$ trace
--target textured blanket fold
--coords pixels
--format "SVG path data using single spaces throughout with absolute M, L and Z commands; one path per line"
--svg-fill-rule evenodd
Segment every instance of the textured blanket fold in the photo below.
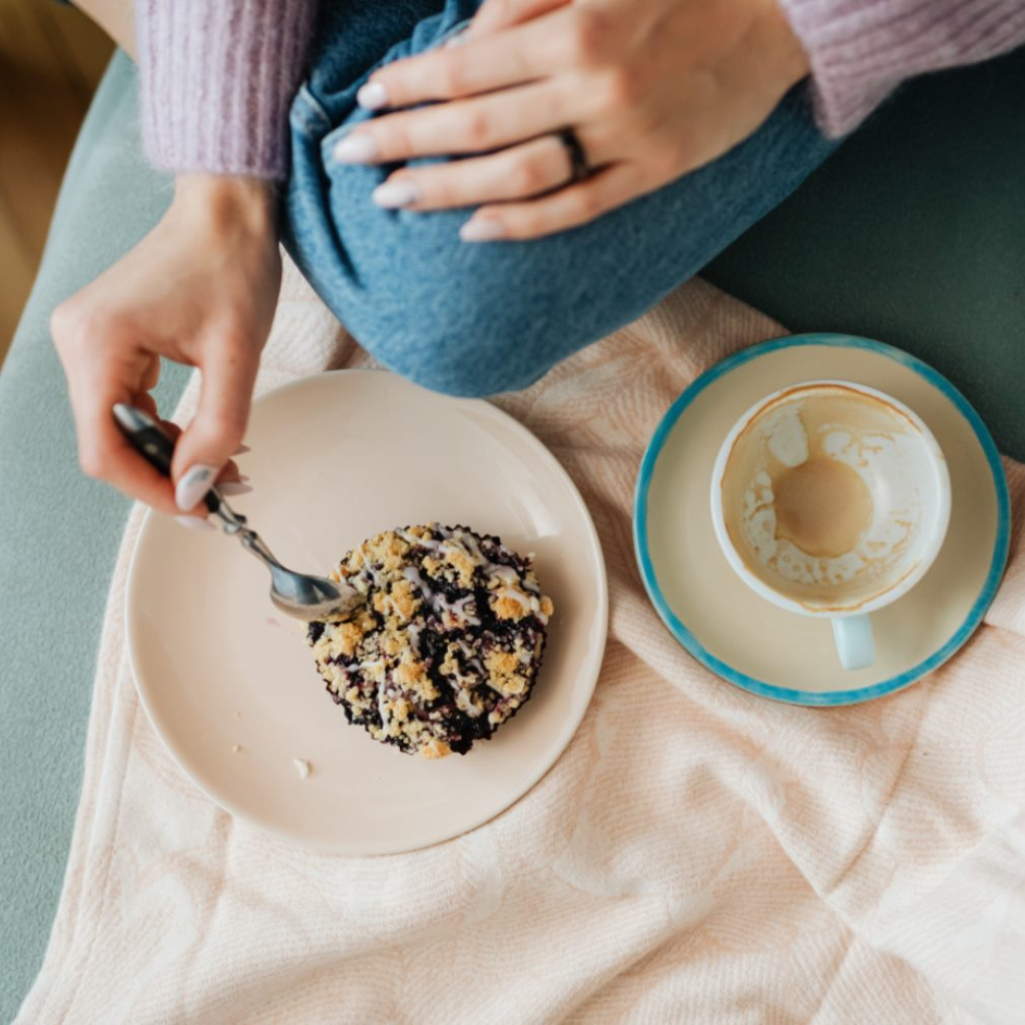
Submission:
M 139 706 L 125 651 L 124 607 L 127 566 L 143 513 L 132 512 L 114 576 L 96 677 L 82 793 L 62 897 L 42 971 L 17 1020 L 18 1024 L 167 1025 L 396 1023 L 522 1025 L 537 1023 L 903 1023 L 1021 1021 L 1025 999 L 1025 558 L 1020 541 L 1025 495 L 1025 467 L 1007 462 L 1016 516 L 1010 570 L 985 625 L 953 661 L 908 691 L 859 707 L 824 711 L 784 706 L 748 695 L 716 679 L 690 658 L 659 623 L 636 572 L 631 541 L 631 496 L 643 446 L 669 403 L 699 372 L 732 350 L 781 333 L 779 326 L 700 281 L 691 281 L 638 322 L 574 357 L 528 391 L 499 401 L 549 444 L 583 491 L 602 539 L 610 576 L 611 624 L 602 677 L 580 731 L 551 772 L 511 810 L 464 837 L 413 854 L 357 859 L 308 852 L 237 821 L 211 803 L 172 761 Z M 366 358 L 290 266 L 258 387 L 260 391 L 324 368 L 366 364 Z M 179 415 L 195 408 L 191 387 Z

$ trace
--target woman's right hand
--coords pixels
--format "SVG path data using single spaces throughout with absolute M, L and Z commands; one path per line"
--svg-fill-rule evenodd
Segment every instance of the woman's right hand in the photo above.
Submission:
M 275 199 L 271 185 L 257 180 L 206 175 L 183 175 L 178 178 L 174 201 L 161 222 L 125 257 L 54 311 L 50 327 L 67 379 L 77 432 L 79 459 L 85 472 L 164 512 L 206 515 L 198 503 L 221 474 L 232 475 L 231 461 L 244 435 L 261 352 L 270 331 L 280 286 L 281 262 L 278 248 Z M 156 416 L 151 390 L 157 382 L 161 356 L 199 368 L 202 381 L 198 412 L 179 438 L 172 467 L 173 485 L 134 451 L 116 425 L 111 409 L 118 401 L 137 405 Z

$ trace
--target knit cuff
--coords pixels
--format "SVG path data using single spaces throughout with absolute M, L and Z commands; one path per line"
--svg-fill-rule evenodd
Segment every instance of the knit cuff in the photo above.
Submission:
M 779 0 L 782 7 L 809 58 L 812 74 L 812 87 L 817 123 L 827 136 L 835 138 L 854 130 L 903 80 L 922 73 L 981 61 L 1012 49 L 1025 41 L 1025 5 L 1018 0 Z
M 142 137 L 146 155 L 156 165 L 170 170 L 245 175 L 273 179 L 285 178 L 288 168 L 288 111 L 303 72 L 313 26 L 316 0 L 136 0 L 136 30 L 141 78 Z

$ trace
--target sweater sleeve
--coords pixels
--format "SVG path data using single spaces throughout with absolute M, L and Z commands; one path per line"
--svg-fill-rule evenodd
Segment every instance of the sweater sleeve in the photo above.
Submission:
M 170 170 L 238 174 L 274 179 L 286 177 L 288 164 L 288 111 L 303 72 L 312 32 L 317 0 L 136 0 L 136 30 L 141 82 L 141 113 L 144 150 L 153 164 Z
M 779 0 L 810 61 L 816 118 L 825 135 L 836 138 L 853 130 L 901 81 L 922 73 L 979 62 L 1009 51 L 1025 41 L 1025 2 L 1021 0 Z

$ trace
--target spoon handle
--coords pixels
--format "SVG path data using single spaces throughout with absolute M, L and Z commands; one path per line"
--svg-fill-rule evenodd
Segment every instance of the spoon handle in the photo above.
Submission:
M 114 417 L 129 442 L 152 466 L 165 476 L 170 476 L 172 459 L 175 448 L 175 442 L 159 423 L 142 410 L 126 404 L 118 403 L 113 408 Z M 221 505 L 221 498 L 214 487 L 204 495 L 203 501 L 210 512 L 217 512 Z
M 245 549 L 265 564 L 272 576 L 271 599 L 277 607 L 291 616 L 308 621 L 348 613 L 365 602 L 365 596 L 350 585 L 324 578 L 295 573 L 279 563 L 262 539 L 247 523 L 246 517 L 234 511 L 215 486 L 209 490 L 203 500 L 208 509 L 222 522 L 224 533 L 237 537 Z M 140 409 L 124 404 L 117 404 L 112 408 L 115 419 L 132 446 L 162 474 L 169 476 L 175 443 L 158 422 Z

